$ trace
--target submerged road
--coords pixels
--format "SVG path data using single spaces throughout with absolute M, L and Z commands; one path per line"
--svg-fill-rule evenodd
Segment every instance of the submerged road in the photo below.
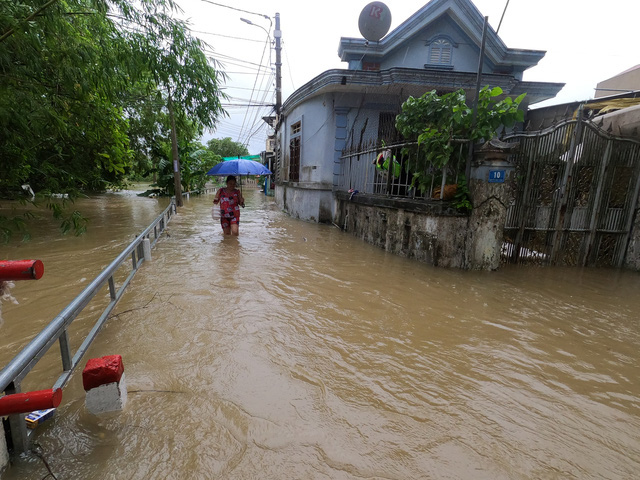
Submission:
M 96 417 L 86 412 L 80 372 L 71 380 L 55 419 L 38 430 L 39 448 L 57 478 L 100 479 L 531 479 L 536 478 L 631 479 L 640 471 L 640 278 L 636 273 L 595 269 L 505 268 L 497 272 L 466 272 L 434 268 L 383 252 L 331 226 L 304 223 L 287 217 L 258 190 L 247 190 L 238 238 L 223 237 L 210 215 L 212 194 L 187 199 L 152 252 L 152 262 L 145 263 L 86 358 L 115 354 L 123 355 L 129 400 L 123 412 Z M 6 472 L 2 479 L 43 478 L 47 472 L 40 457 L 24 456 Z M 115 255 L 90 245 L 86 254 L 86 262 L 107 265 Z M 10 332 L 20 306 L 5 309 L 5 320 Z M 64 274 L 72 286 L 90 273 L 69 271 Z M 26 311 L 31 311 L 29 299 L 20 299 Z M 81 340 L 81 324 L 72 340 Z

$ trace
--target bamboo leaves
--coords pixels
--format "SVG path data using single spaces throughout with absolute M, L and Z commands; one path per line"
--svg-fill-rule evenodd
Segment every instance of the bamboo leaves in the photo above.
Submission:
M 48 0 L 0 1 L 0 196 L 14 199 L 21 195 L 21 185 L 27 183 L 38 193 L 67 193 L 72 196 L 84 190 L 103 190 L 111 185 L 121 185 L 129 173 L 135 172 L 139 165 L 147 165 L 154 143 L 166 140 L 166 100 L 171 94 L 175 105 L 180 141 L 188 144 L 207 127 L 213 127 L 225 113 L 221 105 L 221 85 L 225 78 L 218 65 L 209 61 L 203 52 L 204 45 L 190 34 L 186 25 L 174 16 L 179 7 L 171 0 Z M 79 223 L 72 220 L 66 225 L 75 230 Z

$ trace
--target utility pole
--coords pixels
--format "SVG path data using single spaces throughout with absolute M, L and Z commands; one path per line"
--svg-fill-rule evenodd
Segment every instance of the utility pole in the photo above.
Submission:
M 275 32 L 274 30 L 276 61 L 275 63 L 276 69 L 276 103 L 275 108 L 276 118 L 276 122 L 279 122 L 280 111 L 282 104 L 281 71 L 282 62 L 281 61 L 281 41 L 280 18 L 279 13 L 275 13 Z
M 176 202 L 176 206 L 181 207 L 183 206 L 181 186 L 180 166 L 175 120 L 172 98 L 169 95 L 168 108 L 170 116 L 171 128 L 172 157 L 173 161 L 174 179 L 174 190 Z
M 481 84 L 485 49 L 488 24 L 488 16 L 484 16 L 484 21 L 479 58 L 476 82 L 475 96 L 473 106 L 471 130 L 475 129 L 476 124 L 480 87 L 481 89 Z M 469 143 L 465 172 L 466 181 L 469 182 L 471 170 L 471 166 L 474 150 L 474 142 L 470 138 Z
M 279 131 L 281 120 L 282 98 L 282 89 L 281 68 L 282 64 L 281 57 L 281 39 L 282 33 L 280 29 L 280 14 L 276 12 L 275 17 L 276 21 L 274 35 L 275 41 L 276 63 L 276 94 L 275 117 L 275 123 L 273 126 L 275 134 L 274 153 L 275 153 L 274 166 L 278 166 L 280 163 L 281 148 Z M 279 172 L 274 172 L 276 173 L 270 181 L 274 181 L 279 178 Z M 272 172 L 276 170 L 271 167 Z

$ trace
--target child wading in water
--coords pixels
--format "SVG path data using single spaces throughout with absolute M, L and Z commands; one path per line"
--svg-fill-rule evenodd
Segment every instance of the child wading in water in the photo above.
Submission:
M 233 235 L 237 236 L 239 233 L 240 207 L 244 208 L 245 202 L 240 190 L 236 189 L 236 177 L 231 175 L 226 178 L 226 188 L 222 188 L 217 191 L 213 201 L 214 205 L 219 204 L 220 206 L 221 225 L 225 235 Z

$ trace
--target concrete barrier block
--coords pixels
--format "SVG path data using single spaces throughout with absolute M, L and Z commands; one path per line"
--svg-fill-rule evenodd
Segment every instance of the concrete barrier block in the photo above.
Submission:
M 122 359 L 121 355 L 111 355 L 98 358 L 94 358 L 89 360 L 83 372 L 83 386 L 86 392 L 101 385 L 119 382 L 124 370 Z
M 123 372 L 119 382 L 114 382 L 98 386 L 87 391 L 86 395 L 85 404 L 90 413 L 97 415 L 103 413 L 122 410 L 126 404 L 127 398 L 127 391 L 125 377 Z

